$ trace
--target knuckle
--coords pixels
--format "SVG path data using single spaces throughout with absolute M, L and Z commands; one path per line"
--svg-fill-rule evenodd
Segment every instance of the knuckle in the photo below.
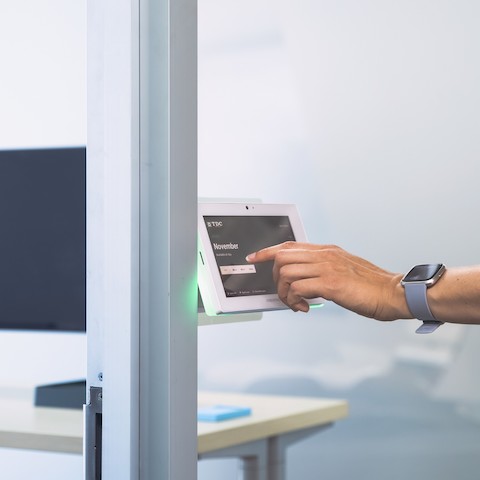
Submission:
M 296 298 L 300 297 L 300 289 L 298 283 L 295 282 L 290 285 L 290 293 L 292 297 Z
M 323 251 L 324 255 L 324 258 L 328 261 L 333 262 L 337 261 L 339 257 L 343 255 L 344 250 L 341 248 L 335 245 L 330 245 Z
M 283 280 L 286 276 L 287 274 L 287 270 L 288 270 L 286 265 L 283 265 L 278 268 L 278 278 L 279 280 Z
M 289 255 L 289 253 L 288 249 L 282 249 L 280 250 L 279 250 L 276 256 L 275 260 L 277 264 L 281 265 L 285 262 L 285 258 Z M 282 268 L 281 266 L 280 269 Z

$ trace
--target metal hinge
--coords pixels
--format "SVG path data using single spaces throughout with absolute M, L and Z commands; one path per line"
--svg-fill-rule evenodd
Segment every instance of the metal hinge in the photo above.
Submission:
M 90 387 L 90 403 L 85 406 L 85 435 L 84 448 L 85 470 L 85 480 L 101 480 L 102 472 L 101 464 L 102 456 L 102 387 Z

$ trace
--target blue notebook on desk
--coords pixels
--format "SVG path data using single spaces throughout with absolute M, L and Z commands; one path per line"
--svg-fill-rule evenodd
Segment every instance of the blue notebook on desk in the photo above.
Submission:
M 222 405 L 214 405 L 210 406 L 203 406 L 199 407 L 197 415 L 198 421 L 209 422 L 215 422 L 247 416 L 251 414 L 251 408 L 242 406 Z

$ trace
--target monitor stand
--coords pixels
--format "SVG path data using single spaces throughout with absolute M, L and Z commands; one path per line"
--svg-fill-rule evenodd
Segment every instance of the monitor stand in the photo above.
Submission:
M 38 386 L 35 388 L 34 403 L 35 407 L 45 407 L 82 409 L 86 401 L 86 380 L 79 380 L 75 381 L 65 382 Z

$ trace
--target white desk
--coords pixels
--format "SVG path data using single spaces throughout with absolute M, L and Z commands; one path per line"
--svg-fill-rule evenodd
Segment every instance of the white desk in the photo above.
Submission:
M 243 418 L 212 423 L 202 422 L 198 424 L 198 453 L 200 459 L 205 458 L 235 457 L 241 459 L 245 480 L 283 480 L 285 476 L 285 453 L 288 446 L 330 425 L 334 422 L 347 416 L 348 406 L 346 401 L 299 397 L 266 396 L 212 392 L 200 392 L 199 397 L 199 404 L 204 405 L 223 404 L 248 406 L 252 408 L 252 415 Z M 29 398 L 0 398 L 0 447 L 82 454 L 83 440 L 83 412 L 79 410 L 58 409 L 33 407 L 32 402 Z
M 252 414 L 247 417 L 215 423 L 198 423 L 198 451 L 200 459 L 205 458 L 235 457 L 241 460 L 244 480 L 285 480 L 286 452 L 288 446 L 324 429 L 348 415 L 348 406 L 346 401 L 299 397 L 266 396 L 239 394 L 211 393 L 199 393 L 199 404 L 222 404 L 252 407 Z
M 83 414 L 82 410 L 39 408 L 33 407 L 33 399 L 21 397 L 22 398 L 0 398 L 0 447 L 37 450 L 54 452 L 73 453 L 82 453 L 83 445 Z

